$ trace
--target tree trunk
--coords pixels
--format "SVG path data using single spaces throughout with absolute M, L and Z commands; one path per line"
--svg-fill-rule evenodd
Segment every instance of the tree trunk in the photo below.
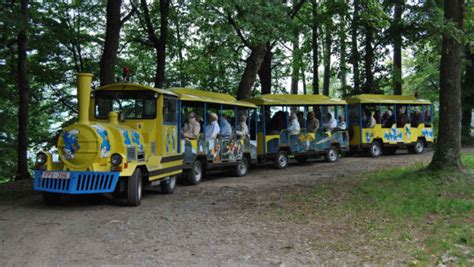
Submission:
M 325 30 L 324 47 L 324 66 L 323 87 L 323 95 L 329 96 L 330 81 L 331 71 L 330 67 L 331 61 L 331 31 L 329 26 L 327 25 Z
M 312 28 L 312 59 L 313 63 L 312 70 L 312 84 L 313 94 L 319 94 L 319 75 L 318 70 L 319 64 L 318 53 L 318 33 L 319 23 L 318 19 L 317 14 L 318 5 L 316 0 L 312 0 L 312 17 L 313 21 Z
M 299 37 L 297 31 L 294 35 L 292 57 L 292 64 L 291 85 L 291 94 L 298 94 L 298 90 L 299 74 L 300 65 L 299 54 L 300 53 L 299 48 Z
M 103 53 L 100 62 L 100 80 L 101 86 L 107 85 L 115 82 L 115 69 L 117 61 L 117 54 L 119 45 L 121 26 L 121 10 L 122 0 L 107 0 L 107 14 L 106 33 Z
M 462 43 L 451 35 L 451 33 L 446 33 L 443 35 L 440 71 L 440 97 L 439 125 L 438 138 L 434 155 L 429 168 L 436 169 L 455 169 L 462 170 L 461 155 L 461 77 L 462 67 L 460 63 L 463 59 L 463 47 Z M 453 22 L 461 32 L 463 27 L 464 0 L 444 1 L 444 14 L 445 20 Z
M 273 56 L 271 44 L 269 41 L 266 45 L 267 49 L 263 61 L 261 64 L 258 74 L 261 84 L 261 94 L 271 94 L 272 76 L 272 58 Z
M 393 27 L 394 31 L 393 34 L 394 38 L 393 43 L 394 46 L 393 57 L 394 64 L 393 69 L 393 75 L 394 95 L 402 95 L 402 35 L 401 22 L 403 10 L 404 0 L 396 0 L 394 10 L 394 18 Z
M 354 0 L 354 7 L 353 18 L 351 26 L 351 60 L 353 67 L 353 80 L 354 86 L 353 88 L 354 92 L 352 93 L 356 94 L 360 93 L 360 71 L 359 67 L 360 55 L 358 49 L 358 39 L 357 41 L 358 34 L 358 29 L 360 21 L 359 13 L 360 11 L 360 5 L 359 0 Z
M 266 43 L 264 44 L 260 44 L 253 47 L 249 56 L 246 61 L 246 66 L 243 74 L 240 81 L 237 94 L 237 99 L 242 99 L 251 97 L 251 90 L 255 82 L 257 74 L 259 70 L 264 58 L 267 51 L 267 47 Z
M 339 32 L 340 41 L 340 76 L 341 88 L 341 92 L 343 96 L 347 94 L 346 90 L 347 88 L 347 68 L 346 63 L 347 59 L 346 48 L 346 30 L 345 26 L 346 22 L 344 13 L 341 15 L 340 34 Z
M 366 30 L 365 49 L 364 61 L 365 65 L 365 82 L 363 88 L 363 92 L 366 93 L 371 93 L 375 91 L 374 88 L 374 76 L 373 72 L 374 54 L 373 43 L 372 45 L 373 39 L 373 28 L 370 26 L 366 26 L 365 29 Z
M 466 65 L 466 69 L 463 87 L 462 90 L 462 137 L 467 138 L 471 137 L 471 129 L 472 113 L 474 106 L 474 54 L 470 52 L 469 46 L 466 50 L 466 58 L 468 62 Z
M 18 154 L 16 175 L 15 179 L 18 180 L 29 178 L 27 153 L 28 147 L 28 119 L 29 97 L 29 87 L 27 75 L 27 46 L 28 40 L 27 36 L 28 20 L 28 0 L 21 0 L 20 15 L 19 32 L 17 37 L 18 53 L 17 69 L 18 73 L 17 79 L 19 95 L 19 106 L 18 117 L 19 121 L 18 142 Z
M 170 0 L 160 0 L 160 35 L 158 45 L 156 48 L 157 58 L 156 62 L 157 64 L 156 68 L 155 83 L 155 88 L 163 88 L 165 81 L 166 54 L 166 50 L 168 34 L 168 24 L 169 10 L 169 6 Z

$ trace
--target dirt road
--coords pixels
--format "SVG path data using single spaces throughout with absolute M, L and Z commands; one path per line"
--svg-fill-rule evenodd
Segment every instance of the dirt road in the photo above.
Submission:
M 320 162 L 299 165 L 295 163 L 285 170 L 274 170 L 269 167 L 254 168 L 247 177 L 235 178 L 228 175 L 213 175 L 198 186 L 179 186 L 173 195 L 146 194 L 141 206 L 137 208 L 119 206 L 108 200 L 96 203 L 79 199 L 67 199 L 62 206 L 46 207 L 37 193 L 15 200 L 0 201 L 0 265 L 60 265 L 71 264 L 92 265 L 111 264 L 176 265 L 180 266 L 197 265 L 309 265 L 329 263 L 334 264 L 360 264 L 381 261 L 369 253 L 371 248 L 362 248 L 356 251 L 334 250 L 330 245 L 333 238 L 345 238 L 338 230 L 337 221 L 329 221 L 325 218 L 306 224 L 289 224 L 285 221 L 268 219 L 267 212 L 278 205 L 291 193 L 316 185 L 331 177 L 350 176 L 360 172 L 430 161 L 432 155 L 431 151 L 421 155 L 404 155 L 387 156 L 376 159 L 364 157 L 343 158 L 336 164 Z

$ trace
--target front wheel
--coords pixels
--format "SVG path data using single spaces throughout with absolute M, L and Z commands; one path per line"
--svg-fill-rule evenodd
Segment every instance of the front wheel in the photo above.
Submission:
M 43 202 L 47 205 L 56 205 L 60 203 L 61 199 L 61 194 L 56 193 L 44 192 L 42 194 Z
M 285 151 L 282 150 L 278 152 L 276 157 L 274 161 L 274 167 L 277 169 L 283 169 L 287 167 L 288 165 L 288 155 L 286 151 Z
M 237 165 L 234 170 L 234 175 L 238 177 L 242 177 L 247 175 L 249 168 L 249 161 L 247 157 L 243 156 L 241 160 Z
M 176 187 L 176 176 L 170 176 L 169 179 L 165 180 L 166 181 L 161 182 L 161 192 L 165 194 L 172 194 L 174 191 Z
M 332 163 L 337 161 L 338 159 L 338 155 L 339 151 L 337 147 L 335 146 L 331 146 L 331 147 L 326 153 L 325 158 L 327 162 Z
M 370 155 L 374 158 L 378 157 L 382 155 L 382 147 L 380 143 L 381 142 L 375 141 L 371 143 L 369 150 Z
M 127 194 L 127 202 L 128 206 L 138 206 L 141 204 L 143 179 L 141 169 L 137 168 L 132 175 L 128 177 Z

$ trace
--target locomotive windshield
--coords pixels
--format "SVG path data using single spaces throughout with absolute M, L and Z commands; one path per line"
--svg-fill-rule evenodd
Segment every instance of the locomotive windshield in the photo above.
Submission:
M 120 113 L 127 119 L 152 119 L 156 117 L 156 108 L 157 110 L 155 92 L 149 91 L 98 91 L 95 95 L 95 116 L 99 119 L 107 119 L 109 112 L 114 111 Z

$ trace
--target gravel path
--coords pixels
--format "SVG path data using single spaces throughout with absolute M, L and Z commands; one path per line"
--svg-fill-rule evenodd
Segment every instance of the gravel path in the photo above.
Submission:
M 433 153 L 429 151 L 422 155 L 401 154 L 374 159 L 366 157 L 343 158 L 336 164 L 318 162 L 299 165 L 295 163 L 285 170 L 274 170 L 266 166 L 254 168 L 247 177 L 235 178 L 225 174 L 213 174 L 199 186 L 180 186 L 173 195 L 147 193 L 139 208 L 123 207 L 109 200 L 94 203 L 85 199 L 67 199 L 63 206 L 51 207 L 44 206 L 39 195 L 35 194 L 12 200 L 0 202 L 0 266 L 17 265 L 64 265 L 69 264 L 92 265 L 112 264 L 175 265 L 179 266 L 200 265 L 282 265 L 349 264 L 370 262 L 370 259 L 344 251 L 334 251 L 326 246 L 338 232 L 337 221 L 321 220 L 302 225 L 293 224 L 280 220 L 270 220 L 266 214 L 270 208 L 278 207 L 288 194 L 315 185 L 328 178 L 354 174 L 362 172 L 429 161 Z

